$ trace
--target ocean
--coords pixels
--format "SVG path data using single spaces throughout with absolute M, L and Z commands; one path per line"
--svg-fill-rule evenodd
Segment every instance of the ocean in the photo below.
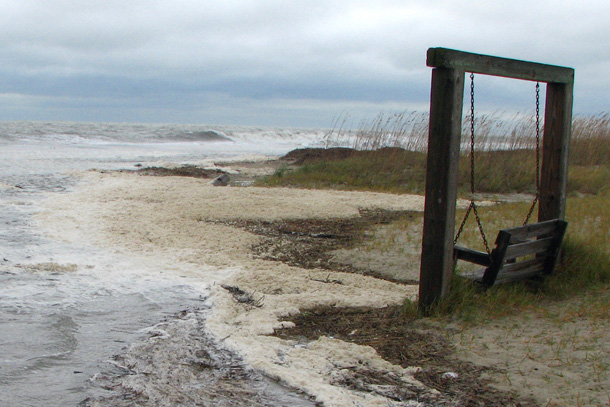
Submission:
M 200 281 L 175 275 L 164 277 L 147 272 L 156 265 L 98 248 L 51 239 L 43 233 L 35 220 L 43 199 L 66 193 L 78 186 L 80 172 L 91 169 L 104 170 L 134 169 L 139 167 L 181 164 L 209 165 L 215 160 L 279 156 L 295 148 L 322 146 L 325 130 L 162 124 L 0 122 L 0 339 L 0 406 L 67 406 L 105 397 L 109 391 L 95 378 L 111 376 L 118 368 L 113 357 L 143 340 L 151 329 L 181 311 L 206 309 L 207 286 Z M 130 269 L 129 277 L 125 277 L 124 269 Z

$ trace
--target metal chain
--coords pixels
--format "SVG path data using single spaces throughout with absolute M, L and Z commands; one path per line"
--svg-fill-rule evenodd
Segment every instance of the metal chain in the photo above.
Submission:
M 457 244 L 465 225 L 468 218 L 472 209 L 472 200 L 467 210 L 456 235 L 454 239 L 454 245 Z
M 491 252 L 483 227 L 481 220 L 479 216 L 475 202 L 474 203 L 474 199 L 472 202 L 473 210 L 482 239 L 485 246 L 485 247 L 487 254 L 491 256 Z
M 470 89 L 470 138 L 470 204 L 454 239 L 454 245 L 457 243 L 471 212 L 474 212 L 478 227 L 488 255 L 492 255 L 489 246 L 478 212 L 474 198 L 475 190 L 475 163 L 474 159 L 475 145 L 475 134 L 474 101 L 474 74 L 471 72 L 470 77 L 471 82 Z
M 470 100 L 471 104 L 470 125 L 470 174 L 470 184 L 471 200 L 474 200 L 473 196 L 475 191 L 475 164 L 474 160 L 475 142 L 475 120 L 474 89 L 474 75 L 472 72 L 470 75 L 471 82 L 470 87 Z
M 528 223 L 539 200 L 540 190 L 540 85 L 537 81 L 536 88 L 536 130 L 535 128 L 536 136 L 536 145 L 535 149 L 536 153 L 536 169 L 535 178 L 536 192 L 535 197 L 533 201 L 526 217 L 523 223 L 524 227 Z

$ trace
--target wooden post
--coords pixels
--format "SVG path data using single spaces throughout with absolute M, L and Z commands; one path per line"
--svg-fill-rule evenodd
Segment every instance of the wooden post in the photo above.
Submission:
M 426 192 L 420 277 L 419 303 L 422 310 L 426 311 L 433 303 L 448 293 L 453 268 L 453 240 L 454 236 L 462 110 L 465 72 L 470 72 L 547 83 L 547 93 L 541 176 L 541 191 L 539 207 L 539 221 L 564 218 L 568 152 L 571 129 L 574 70 L 570 68 L 458 51 L 444 48 L 429 48 L 427 54 L 427 65 L 433 67 L 430 112 L 429 140 L 426 177 Z
M 542 162 L 540 184 L 540 195 L 538 220 L 543 221 L 555 219 L 564 219 L 565 215 L 567 181 L 568 171 L 568 154 L 571 135 L 573 94 L 573 82 L 566 83 L 547 83 L 544 133 L 542 149 Z
M 426 309 L 435 301 L 443 296 L 448 291 L 453 267 L 453 241 L 457 193 L 458 174 L 464 82 L 464 72 L 458 69 L 446 68 L 434 68 L 432 76 L 432 83 L 426 181 L 426 189 L 419 297 L 420 308 Z

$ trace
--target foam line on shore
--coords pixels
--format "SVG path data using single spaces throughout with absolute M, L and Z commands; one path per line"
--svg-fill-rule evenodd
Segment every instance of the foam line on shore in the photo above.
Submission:
M 386 363 L 370 348 L 323 337 L 307 344 L 300 344 L 270 336 L 274 329 L 285 326 L 284 317 L 314 306 L 363 306 L 380 307 L 399 304 L 407 297 L 415 298 L 417 286 L 402 285 L 357 274 L 302 269 L 277 262 L 253 258 L 249 248 L 261 238 L 243 230 L 216 221 L 252 219 L 264 220 L 356 217 L 364 207 L 398 210 L 423 210 L 423 197 L 414 195 L 397 195 L 381 193 L 246 187 L 214 188 L 207 180 L 179 177 L 146 177 L 131 173 L 103 173 L 89 172 L 77 190 L 46 201 L 38 219 L 48 234 L 58 239 L 83 242 L 115 251 L 148 257 L 175 266 L 165 274 L 169 279 L 186 275 L 210 284 L 212 308 L 206 326 L 222 345 L 239 354 L 255 369 L 314 396 L 326 405 L 339 407 L 352 405 L 387 406 L 388 399 L 377 395 L 358 392 L 336 384 L 344 366 L 357 360 L 381 372 L 392 372 L 408 385 L 424 386 L 412 377 L 417 368 L 405 369 Z M 264 298 L 263 307 L 253 307 L 237 302 L 220 284 L 229 284 Z M 328 284 L 323 281 L 330 278 L 343 284 Z

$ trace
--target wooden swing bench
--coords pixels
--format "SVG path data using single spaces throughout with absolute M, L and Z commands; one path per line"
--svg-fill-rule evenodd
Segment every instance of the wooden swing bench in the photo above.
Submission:
M 500 230 L 495 243 L 496 247 L 489 254 L 459 246 L 454 246 L 454 261 L 462 260 L 481 265 L 485 268 L 462 274 L 461 276 L 478 282 L 488 289 L 494 284 L 544 276 L 552 273 L 558 256 L 567 225 L 563 220 L 556 219 L 513 228 Z

